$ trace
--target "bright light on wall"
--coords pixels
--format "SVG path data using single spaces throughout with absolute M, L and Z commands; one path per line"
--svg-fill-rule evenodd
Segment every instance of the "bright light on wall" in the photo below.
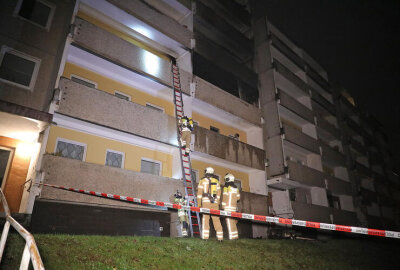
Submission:
M 130 27 L 137 32 L 148 38 L 152 39 L 153 36 L 150 30 L 144 27 L 139 25 L 135 25 L 135 26 Z
M 147 51 L 143 50 L 143 54 L 144 68 L 146 72 L 154 76 L 159 76 L 160 64 L 161 59 L 156 55 Z
M 14 132 L 7 134 L 7 137 L 13 138 L 19 140 L 27 142 L 33 142 L 37 141 L 38 137 L 39 137 L 39 133 L 37 132 L 32 132 L 25 131 L 21 132 Z
M 22 142 L 17 145 L 16 154 L 17 155 L 22 158 L 30 158 L 32 155 L 37 149 L 40 144 L 38 143 L 34 143 Z

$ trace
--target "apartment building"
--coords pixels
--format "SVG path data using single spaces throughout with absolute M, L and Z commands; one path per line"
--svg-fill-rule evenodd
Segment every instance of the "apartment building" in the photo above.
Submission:
M 176 214 L 156 206 L 152 208 L 43 187 L 31 184 L 45 183 L 168 202 L 177 190 L 183 191 L 182 171 L 177 139 L 172 72 L 172 63 L 179 65 L 185 115 L 192 116 L 196 123 L 191 146 L 192 180 L 199 181 L 205 168 L 211 165 L 221 180 L 227 172 L 234 174 L 242 193 L 239 209 L 243 212 L 341 224 L 359 224 L 377 227 L 396 226 L 396 194 L 398 178 L 391 170 L 387 144 L 381 129 L 360 112 L 345 90 L 330 86 L 326 73 L 313 59 L 271 24 L 262 13 L 258 15 L 257 2 L 238 1 L 138 0 L 23 1 L 7 1 L 7 9 L 1 10 L 6 27 L 1 27 L 2 51 L 0 70 L 2 111 L 0 135 L 6 140 L 19 140 L 10 129 L 13 125 L 24 131 L 29 127 L 28 120 L 38 124 L 33 131 L 36 136 L 32 142 L 36 150 L 25 167 L 28 172 L 15 180 L 10 172 L 5 183 L 20 188 L 20 195 L 12 188 L 4 188 L 7 198 L 14 196 L 19 205 L 11 211 L 32 215 L 31 228 L 36 232 L 48 232 L 177 236 Z M 17 78 L 8 77 L 7 70 L 28 74 L 26 70 L 15 70 L 13 63 L 19 67 L 27 62 L 16 61 L 30 61 L 34 63 L 29 82 L 35 85 L 29 89 Z M 265 237 L 268 231 L 264 225 L 239 222 L 239 233 L 246 237 Z M 36 21 L 35 15 L 47 11 L 50 22 Z M 11 60 L 8 70 L 6 57 L 8 53 L 26 60 Z M 30 108 L 34 113 L 22 114 Z M 11 162 L 18 162 L 16 154 Z

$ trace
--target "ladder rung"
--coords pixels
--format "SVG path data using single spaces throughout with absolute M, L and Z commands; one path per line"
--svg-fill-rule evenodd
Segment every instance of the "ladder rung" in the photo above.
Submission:
M 193 224 L 192 222 L 192 226 L 200 226 L 197 224 Z
M 193 194 L 188 194 L 188 196 L 193 196 Z
M 191 187 L 187 187 L 187 189 L 194 189 Z
M 181 107 L 183 106 L 176 104 L 176 106 Z
M 188 163 L 188 161 L 184 160 L 182 161 Z
M 186 169 L 191 169 L 188 167 L 183 167 Z
M 193 181 L 189 180 L 186 179 L 186 182 L 190 182 L 191 183 Z
M 195 234 L 200 234 L 200 232 L 192 232 Z
M 197 220 L 197 216 L 191 216 L 191 218 L 196 218 Z

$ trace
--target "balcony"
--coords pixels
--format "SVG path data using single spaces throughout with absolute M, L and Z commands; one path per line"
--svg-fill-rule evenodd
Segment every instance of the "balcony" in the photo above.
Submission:
M 195 98 L 205 102 L 225 111 L 231 114 L 239 117 L 255 125 L 260 126 L 261 124 L 261 114 L 260 110 L 256 107 L 234 96 L 214 85 L 204 80 L 197 76 L 194 76 L 194 82 L 196 83 L 196 87 Z
M 311 66 L 307 65 L 307 69 L 306 71 L 307 75 L 327 92 L 331 92 L 329 83 L 319 74 L 314 70 Z
M 265 166 L 264 159 L 264 150 L 258 148 L 250 145 L 228 137 L 209 130 L 201 127 L 196 127 L 193 132 L 194 136 L 195 134 L 194 150 L 200 152 L 219 158 L 246 166 L 261 170 L 264 170 Z
M 102 29 L 82 19 L 78 18 L 74 21 L 77 26 L 77 30 L 73 38 L 73 44 L 90 52 L 108 60 L 127 69 L 132 70 L 147 77 L 151 78 L 165 85 L 170 86 L 172 85 L 172 80 L 171 63 L 149 52 Z M 183 83 L 182 88 L 184 92 L 189 93 L 188 85 Z
M 317 116 L 317 127 L 318 127 L 331 134 L 334 138 L 338 139 L 341 137 L 340 130 L 323 118 L 319 116 Z
M 350 182 L 348 182 L 330 175 L 325 175 L 325 179 L 327 180 L 327 184 L 328 190 L 329 190 L 336 194 L 347 195 L 352 195 L 352 188 Z
M 365 176 L 369 177 L 373 177 L 373 174 L 371 170 L 367 167 L 357 162 L 355 162 L 355 170 L 359 173 Z
M 311 92 L 311 96 L 312 100 L 313 101 L 323 108 L 332 115 L 336 115 L 336 110 L 335 105 L 331 103 L 320 94 L 314 90 Z M 326 112 L 325 114 L 324 112 L 323 116 L 327 116 Z M 315 107 L 313 103 L 312 105 L 313 109 Z
M 345 166 L 346 164 L 346 158 L 343 154 L 336 150 L 332 148 L 328 145 L 321 141 L 322 155 L 322 161 L 333 166 Z
M 154 28 L 165 35 L 178 42 L 187 48 L 191 48 L 191 44 L 192 32 L 186 27 L 182 25 L 173 19 L 156 10 L 156 8 L 152 7 L 147 3 L 141 1 L 119 0 L 107 0 L 112 4 L 123 10 L 141 21 L 146 24 Z
M 285 93 L 285 92 L 278 89 L 278 97 L 281 105 L 311 123 L 314 123 L 314 117 L 312 111 L 308 108 L 289 95 Z
M 319 148 L 319 144 L 317 140 L 292 127 L 286 124 L 283 124 L 283 128 L 285 141 L 286 140 L 294 144 L 314 153 L 319 154 L 320 154 Z
M 163 113 L 135 103 L 121 99 L 105 92 L 76 83 L 65 78 L 61 78 L 59 87 L 62 92 L 62 97 L 57 112 L 66 115 L 76 118 L 136 135 L 156 140 L 161 142 L 168 143 L 176 140 L 176 119 Z
M 342 210 L 333 208 L 331 208 L 331 213 L 333 217 L 333 223 L 336 224 L 341 225 L 345 225 L 350 226 L 348 225 L 353 225 L 353 226 L 357 224 L 357 218 L 356 213 L 349 211 Z
M 178 190 L 183 191 L 183 185 L 181 181 L 164 177 L 121 169 L 107 166 L 99 165 L 51 155 L 44 155 L 41 169 L 44 173 L 44 183 L 95 191 L 152 200 L 156 200 L 166 202 L 170 201 L 170 196 Z M 123 207 L 142 208 L 140 206 L 119 201 L 106 199 L 47 187 L 43 187 L 40 195 L 40 199 L 71 202 L 87 204 L 104 204 L 112 206 Z
M 360 193 L 362 197 L 362 198 L 368 202 L 377 202 L 377 194 L 374 192 L 369 190 L 362 187 L 360 187 Z
M 330 208 L 328 207 L 320 206 L 311 204 L 307 204 L 294 201 L 291 202 L 292 208 L 294 212 L 294 217 L 292 218 L 296 219 L 316 222 L 331 223 L 330 216 Z
M 304 60 L 299 57 L 295 52 L 282 41 L 276 36 L 273 34 L 271 34 L 270 37 L 272 44 L 275 48 L 287 57 L 292 61 L 300 68 L 303 70 L 304 70 L 305 64 Z
M 296 181 L 302 184 L 309 186 L 313 186 L 325 188 L 324 173 L 323 173 L 319 171 L 292 161 L 287 161 L 288 168 L 288 172 L 290 180 Z
M 238 207 L 240 212 L 248 213 L 252 214 L 261 215 L 266 215 L 268 214 L 267 203 L 268 197 L 263 195 L 256 194 L 248 192 L 243 192 L 242 190 L 240 200 L 238 203 Z
M 274 61 L 273 64 L 276 71 L 289 81 L 294 84 L 298 88 L 303 91 L 304 95 L 308 95 L 308 85 L 301 79 L 286 67 L 277 60 L 275 59 L 272 61 Z
M 367 150 L 365 146 L 363 145 L 358 141 L 352 138 L 350 138 L 351 146 L 352 147 L 357 151 L 365 156 L 367 155 Z

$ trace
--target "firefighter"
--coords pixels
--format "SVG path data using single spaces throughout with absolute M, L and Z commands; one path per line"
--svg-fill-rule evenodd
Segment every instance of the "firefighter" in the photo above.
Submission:
M 181 230 L 183 238 L 184 237 L 188 236 L 188 222 L 189 224 L 188 218 L 187 211 L 186 211 L 182 209 L 178 209 L 178 214 Z M 186 205 L 187 202 L 185 198 L 183 197 L 181 192 L 177 190 L 177 191 L 174 196 L 175 197 L 174 202 L 174 203 L 182 205 Z
M 231 174 L 229 173 L 224 176 L 225 184 L 223 189 L 222 202 L 222 209 L 225 211 L 237 212 L 237 203 L 240 199 L 240 194 L 239 190 L 234 183 L 235 177 Z M 226 222 L 229 234 L 229 238 L 230 240 L 237 239 L 239 238 L 237 228 L 237 224 L 238 220 L 236 219 L 230 218 L 226 218 Z
M 219 210 L 219 207 L 221 191 L 220 185 L 214 174 L 214 169 L 211 167 L 207 167 L 205 170 L 205 176 L 200 180 L 197 191 L 197 199 L 198 207 Z M 208 239 L 210 232 L 210 214 L 202 214 L 202 228 L 201 235 L 202 239 Z M 211 216 L 211 217 L 216 233 L 217 239 L 222 242 L 223 239 L 223 232 L 219 216 L 215 216 Z
M 192 118 L 185 116 L 183 116 L 179 121 L 179 123 L 181 131 L 181 144 L 182 148 L 185 148 L 185 155 L 188 155 L 190 151 L 191 135 L 192 130 L 193 132 L 193 122 Z

